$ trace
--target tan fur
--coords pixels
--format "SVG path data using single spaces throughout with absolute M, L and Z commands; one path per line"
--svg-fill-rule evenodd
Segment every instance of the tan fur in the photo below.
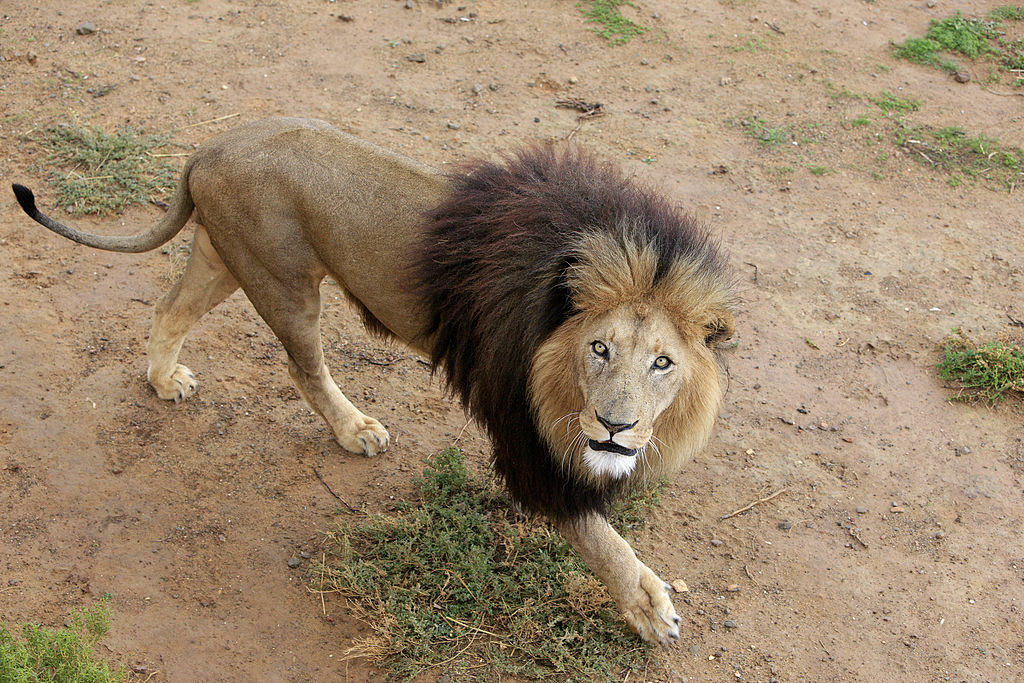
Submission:
M 448 179 L 435 170 L 338 131 L 322 121 L 272 118 L 232 130 L 204 143 L 188 161 L 169 213 L 150 231 L 130 237 L 105 237 L 83 233 L 38 213 L 27 189 L 15 190 L 30 216 L 71 240 L 115 251 L 140 251 L 156 247 L 176 235 L 194 211 L 198 224 L 189 261 L 181 279 L 156 305 L 148 347 L 148 379 L 162 399 L 181 401 L 197 390 L 194 374 L 176 360 L 187 332 L 199 318 L 240 286 L 288 352 L 290 374 L 309 404 L 326 419 L 340 445 L 351 452 L 373 455 L 387 449 L 389 437 L 381 423 L 358 410 L 338 388 L 324 363 L 319 324 L 321 280 L 329 274 L 372 321 L 427 356 L 433 343 L 419 334 L 426 327 L 421 303 L 409 290 L 403 276 L 413 259 L 422 220 L 452 194 Z M 649 246 L 628 244 L 625 253 L 611 237 L 597 235 L 580 247 L 569 281 L 573 304 L 580 312 L 549 336 L 534 356 L 529 388 L 539 431 L 575 475 L 594 479 L 580 458 L 579 436 L 603 442 L 611 437 L 594 415 L 638 425 L 615 436 L 630 448 L 646 447 L 646 465 L 631 474 L 638 478 L 675 469 L 707 440 L 721 396 L 717 368 L 705 338 L 732 329 L 721 284 L 695 263 L 678 263 L 655 284 L 656 256 Z M 631 626 L 653 643 L 678 638 L 678 619 L 662 583 L 599 514 L 559 522 L 574 547 L 607 585 Z M 596 364 L 590 344 L 599 336 L 614 348 L 616 364 Z M 651 359 L 663 354 L 675 360 L 671 373 L 650 373 Z

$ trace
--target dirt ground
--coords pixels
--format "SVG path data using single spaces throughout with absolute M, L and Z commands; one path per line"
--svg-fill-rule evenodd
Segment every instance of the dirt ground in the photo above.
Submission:
M 994 2 L 640 0 L 625 12 L 651 29 L 625 46 L 609 46 L 584 24 L 575 2 L 379 0 L 173 0 L 139 3 L 7 0 L 0 10 L 0 177 L 34 186 L 45 209 L 53 191 L 29 168 L 40 157 L 22 136 L 62 122 L 168 131 L 187 146 L 244 121 L 280 114 L 313 116 L 438 167 L 473 158 L 492 158 L 524 141 L 569 136 L 669 194 L 719 233 L 741 282 L 737 349 L 729 355 L 729 394 L 712 444 L 671 482 L 636 550 L 664 579 L 685 579 L 691 591 L 675 597 L 685 631 L 678 646 L 656 651 L 638 681 L 1009 681 L 1024 678 L 1024 409 L 950 403 L 935 370 L 941 341 L 955 325 L 986 338 L 1024 317 L 1024 217 L 1020 193 L 958 185 L 891 144 L 894 123 L 866 99 L 886 92 L 921 101 L 913 125 L 956 126 L 1024 147 L 1024 100 L 974 74 L 970 83 L 892 58 L 889 47 L 957 10 L 980 17 Z M 145 340 L 154 301 L 170 286 L 188 230 L 161 252 L 138 256 L 103 253 L 72 245 L 27 220 L 4 189 L 0 213 L 0 620 L 59 624 L 75 608 L 111 594 L 109 655 L 163 681 L 376 681 L 382 673 L 342 653 L 365 630 L 337 599 L 322 600 L 307 589 L 306 570 L 339 506 L 321 480 L 352 505 L 383 511 L 406 493 L 424 458 L 457 439 L 475 465 L 484 467 L 488 445 L 415 357 L 367 337 L 337 292 L 325 286 L 325 346 L 334 375 L 356 403 L 388 424 L 395 441 L 387 454 L 371 461 L 343 453 L 290 384 L 281 347 L 239 292 L 205 318 L 187 342 L 181 359 L 201 380 L 199 394 L 179 406 L 160 401 L 145 382 Z M 78 219 L 82 228 L 112 234 L 138 231 L 161 215 L 152 205 L 116 217 Z M 757 119 L 786 129 L 782 145 L 762 144 L 742 124 Z M 575 111 L 554 105 L 566 97 L 602 103 L 605 115 L 579 122 Z M 778 496 L 728 520 L 722 516 L 781 490 Z M 77 35 L 81 23 L 94 22 L 96 33 Z

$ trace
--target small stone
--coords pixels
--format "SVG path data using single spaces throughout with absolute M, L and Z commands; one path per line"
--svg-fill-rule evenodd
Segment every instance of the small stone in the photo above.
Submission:
M 934 534 L 935 539 L 942 539 L 945 537 L 945 533 L 943 531 L 939 531 Z
M 36 52 L 29 51 L 26 55 L 27 62 L 31 65 L 35 65 L 38 58 Z
M 693 645 L 688 650 L 692 655 L 697 656 L 700 654 L 700 650 L 698 645 Z
M 968 83 L 971 79 L 970 73 L 966 71 L 961 70 L 954 73 L 954 79 L 959 83 Z
M 730 584 L 727 588 L 727 592 L 733 592 L 733 593 L 742 591 L 741 590 L 741 588 L 739 584 Z
M 416 53 L 414 54 L 407 55 L 406 59 L 411 62 L 420 63 L 425 63 L 426 59 L 425 55 L 421 53 Z
M 716 539 L 712 539 L 711 541 L 711 545 L 715 547 L 719 547 L 724 543 L 720 540 Z
M 301 565 L 301 560 L 297 557 L 292 557 L 286 562 L 289 568 L 296 568 Z
M 447 128 L 454 130 L 459 130 L 460 128 L 460 124 L 456 122 L 452 122 L 450 120 L 447 124 Z
M 729 619 L 724 622 L 724 626 L 729 629 L 734 629 L 738 628 L 738 623 L 734 620 Z
M 309 559 L 311 556 L 310 552 L 303 551 L 299 553 L 300 558 L 305 559 Z
M 781 530 L 787 531 L 792 528 L 792 524 L 788 520 L 784 520 L 779 522 L 777 526 Z
M 541 119 L 538 117 L 534 117 L 534 123 L 540 123 Z
M 568 82 L 573 85 L 574 85 L 578 83 L 578 78 L 574 76 L 573 76 L 568 79 Z
M 671 585 L 674 591 L 678 593 L 684 593 L 689 591 L 688 587 L 685 581 L 681 579 L 678 579 L 671 582 Z
M 85 22 L 77 26 L 75 30 L 78 35 L 87 35 L 95 33 L 98 30 L 95 24 L 91 22 Z
M 905 508 L 901 506 L 895 505 L 894 504 L 891 508 L 890 512 L 893 513 L 903 513 L 905 510 Z
M 19 581 L 16 579 L 10 579 L 8 582 L 8 586 L 14 586 L 18 585 Z
M 869 511 L 866 507 L 862 506 L 858 506 L 856 509 L 856 513 L 859 514 L 865 514 Z
M 472 90 L 473 94 L 478 95 L 484 90 L 484 86 L 478 83 L 477 83 L 472 86 Z

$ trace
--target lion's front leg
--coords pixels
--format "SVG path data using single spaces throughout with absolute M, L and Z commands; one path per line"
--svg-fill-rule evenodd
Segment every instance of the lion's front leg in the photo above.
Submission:
M 642 637 L 649 642 L 662 644 L 678 641 L 680 618 L 675 611 L 669 595 L 671 587 L 663 581 L 649 568 L 638 559 L 629 544 L 616 532 L 602 515 L 591 514 L 558 525 L 561 531 L 595 574 L 604 582 L 627 622 Z

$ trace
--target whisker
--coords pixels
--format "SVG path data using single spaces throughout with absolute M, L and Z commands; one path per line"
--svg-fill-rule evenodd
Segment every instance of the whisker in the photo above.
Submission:
M 664 467 L 664 459 L 662 455 L 661 450 L 657 443 L 658 440 L 652 434 L 652 439 L 650 443 L 656 455 L 658 456 L 661 466 Z
M 563 454 L 560 464 L 560 469 L 564 475 L 566 472 L 566 463 L 567 457 L 570 466 L 568 471 L 571 472 L 572 459 L 570 456 L 575 450 L 585 437 L 585 436 L 581 429 L 572 439 Z

